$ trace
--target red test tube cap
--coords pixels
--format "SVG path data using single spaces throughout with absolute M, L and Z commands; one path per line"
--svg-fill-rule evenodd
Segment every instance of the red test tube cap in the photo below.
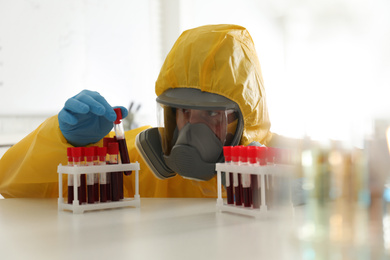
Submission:
M 107 147 L 98 147 L 97 149 L 97 153 L 99 157 L 104 156 L 106 156 L 107 152 Z
M 105 161 L 105 160 L 107 153 L 107 147 L 98 147 L 97 149 L 97 153 L 99 161 L 103 161 L 101 162 Z
M 82 153 L 82 151 L 81 147 L 73 147 L 72 150 L 72 156 L 75 157 L 81 157 Z
M 81 157 L 85 157 L 85 147 L 80 147 L 81 151 Z
M 81 147 L 73 147 L 72 149 L 72 153 L 73 161 L 75 162 L 79 162 L 81 161 L 82 151 Z
M 103 147 L 108 147 L 108 145 L 110 142 L 114 142 L 114 138 L 106 137 L 104 138 L 103 139 Z
M 95 148 L 93 147 L 86 147 L 85 150 L 85 156 L 86 156 L 88 161 L 93 161 L 93 157 L 95 156 Z
M 262 146 L 263 147 L 259 147 L 258 150 L 257 157 L 260 164 L 261 165 L 265 165 L 267 162 L 267 157 L 268 147 Z
M 67 156 L 70 157 L 72 156 L 72 148 L 74 147 L 67 147 Z
M 72 152 L 73 147 L 70 147 L 66 148 L 66 155 L 68 158 L 68 162 L 69 162 L 73 161 L 73 157 Z
M 107 152 L 112 155 L 113 154 L 118 154 L 119 152 L 119 147 L 117 142 L 112 142 L 108 144 Z
M 230 146 L 224 146 L 223 149 L 225 160 L 225 162 L 230 162 L 231 160 L 231 155 L 232 147 Z
M 273 150 L 274 154 L 274 163 L 280 164 L 282 162 L 283 158 L 283 152 L 282 150 L 278 148 L 274 148 Z
M 276 162 L 274 161 L 275 159 L 275 150 L 276 148 L 271 147 L 267 147 L 267 161 L 271 163 L 272 163 Z
M 239 146 L 235 146 L 231 148 L 231 158 L 233 162 L 238 162 L 239 160 L 239 151 L 240 147 Z
M 248 158 L 247 147 L 243 146 L 239 146 L 239 158 L 240 162 L 246 163 L 247 161 L 248 163 Z
M 98 156 L 98 148 L 100 147 L 96 146 L 92 146 L 94 149 L 94 157 Z
M 74 147 L 67 147 L 67 154 L 68 162 L 72 162 L 73 161 L 72 152 L 72 148 Z
M 122 113 L 120 108 L 115 108 L 114 110 L 117 116 L 116 120 L 113 122 L 116 124 L 120 124 L 122 119 Z
M 257 161 L 258 146 L 248 146 L 248 157 L 249 161 L 251 164 L 255 164 Z

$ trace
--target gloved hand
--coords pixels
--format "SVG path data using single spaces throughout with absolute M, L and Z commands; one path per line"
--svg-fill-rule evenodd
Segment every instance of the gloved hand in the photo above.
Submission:
M 69 143 L 75 146 L 84 146 L 91 143 L 96 143 L 109 133 L 113 127 L 113 123 L 116 119 L 116 114 L 114 110 L 104 98 L 97 92 L 86 90 L 84 90 L 75 96 L 67 100 L 63 109 L 58 113 L 59 126 L 62 133 Z M 121 108 L 123 119 L 127 116 L 128 112 L 126 108 L 119 106 Z

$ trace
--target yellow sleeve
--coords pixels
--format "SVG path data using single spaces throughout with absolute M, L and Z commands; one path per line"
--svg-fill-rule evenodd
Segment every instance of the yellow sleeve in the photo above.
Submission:
M 19 142 L 10 148 L 3 156 L 0 161 L 0 192 L 5 198 L 16 197 L 58 197 L 58 180 L 57 167 L 59 163 L 67 164 L 66 147 L 71 146 L 63 136 L 59 128 L 57 116 L 53 116 L 45 121 L 36 129 Z
M 66 153 L 67 147 L 71 146 L 63 136 L 60 130 L 57 116 L 53 116 L 45 121 L 36 129 L 19 142 L 10 148 L 3 156 L 0 161 L 0 194 L 6 198 L 19 197 L 45 197 L 58 198 L 58 177 L 57 168 L 60 163 L 64 165 L 67 164 L 67 157 Z M 198 182 L 186 179 L 178 176 L 165 180 L 157 179 L 149 169 L 135 148 L 135 139 L 137 134 L 150 127 L 146 126 L 140 128 L 131 130 L 126 132 L 126 138 L 131 162 L 138 161 L 140 164 L 139 189 L 141 197 L 216 197 L 217 194 L 216 177 L 207 182 Z M 124 184 L 125 196 L 130 197 L 134 195 L 134 180 L 135 174 L 128 176 L 124 176 Z M 67 195 L 66 180 L 64 175 L 63 184 L 64 195 Z M 100 142 L 94 145 L 102 145 Z M 109 134 L 113 136 L 114 132 Z

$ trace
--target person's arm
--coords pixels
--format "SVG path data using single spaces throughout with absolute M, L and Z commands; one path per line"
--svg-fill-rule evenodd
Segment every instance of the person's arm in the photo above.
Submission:
M 0 161 L 0 194 L 6 198 L 13 197 L 58 197 L 58 178 L 57 167 L 59 163 L 66 164 L 66 148 L 70 146 L 84 146 L 98 142 L 109 133 L 113 126 L 113 121 L 117 118 L 113 109 L 108 103 L 98 92 L 84 90 L 75 96 L 67 100 L 63 109 L 59 112 L 58 116 L 54 116 L 48 119 L 35 130 L 18 143 L 9 149 L 3 156 Z M 121 106 L 123 116 L 127 116 L 127 110 Z
M 10 148 L 3 156 L 0 161 L 0 192 L 4 198 L 17 197 L 58 197 L 58 180 L 57 167 L 59 163 L 66 164 L 66 147 L 71 146 L 63 136 L 59 128 L 57 116 L 53 116 L 45 121 L 36 129 L 19 142 Z

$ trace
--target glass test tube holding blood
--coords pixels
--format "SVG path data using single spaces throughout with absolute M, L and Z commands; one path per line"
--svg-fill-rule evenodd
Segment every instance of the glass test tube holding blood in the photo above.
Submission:
M 80 177 L 80 185 L 81 189 L 79 194 L 80 202 L 82 203 L 86 203 L 87 201 L 86 178 L 86 174 L 81 174 Z M 85 166 L 85 147 L 76 147 L 81 149 L 81 157 L 80 164 L 81 166 Z
M 87 192 L 88 202 L 89 204 L 93 204 L 95 201 L 95 193 L 94 178 L 94 174 L 87 174 Z M 87 147 L 86 149 L 85 147 L 86 165 L 87 166 L 93 166 L 94 164 L 95 148 L 93 147 Z
M 107 181 L 107 174 L 106 172 L 102 172 L 101 174 L 100 172 L 100 202 L 107 202 L 108 198 L 108 192 L 110 192 L 109 186 L 108 188 L 107 186 L 109 185 Z M 98 156 L 98 165 L 106 165 L 106 159 L 107 151 L 107 147 L 99 147 L 97 148 Z M 111 197 L 110 195 L 109 198 Z
M 119 179 L 121 175 L 122 177 L 122 172 L 112 172 L 110 173 L 111 177 L 111 201 L 119 201 L 120 199 L 120 183 Z M 114 142 L 108 144 L 109 163 L 110 164 L 118 164 L 118 151 L 119 153 L 118 143 Z
M 94 201 L 97 202 L 99 201 L 99 173 L 95 173 L 94 175 L 93 173 L 94 179 Z M 95 165 L 99 165 L 98 151 L 99 147 L 97 146 L 93 146 L 94 150 L 93 163 Z
M 225 176 L 226 180 L 225 181 L 226 185 L 227 199 L 227 204 L 231 204 L 230 205 L 234 204 L 233 176 L 233 173 L 231 172 L 225 172 Z M 225 160 L 225 163 L 230 164 L 231 164 L 231 153 L 232 147 L 230 146 L 224 146 L 223 148 Z
M 103 147 L 106 147 L 106 163 L 110 165 L 109 143 L 116 143 L 116 138 L 108 138 L 108 137 L 103 139 Z M 111 184 L 111 172 L 107 172 L 106 175 L 106 184 L 107 192 L 107 201 L 111 201 L 112 197 Z
M 124 165 L 130 163 L 130 158 L 128 153 L 126 140 L 125 138 L 124 129 L 122 121 L 122 113 L 120 108 L 114 108 L 115 111 L 117 115 L 116 121 L 115 119 L 114 124 L 114 129 L 116 137 L 116 139 L 119 145 L 120 155 L 121 161 Z M 124 174 L 128 176 L 133 172 L 131 171 L 125 171 Z
M 74 199 L 74 183 L 73 176 L 68 175 L 68 204 L 72 204 Z M 73 162 L 72 149 L 74 148 L 68 146 L 67 151 L 68 166 L 73 166 Z
M 259 147 L 260 146 L 249 146 L 248 149 L 248 157 L 250 165 L 257 167 L 258 166 L 265 166 L 267 163 L 266 157 L 267 155 L 267 147 L 263 146 Z M 260 208 L 261 202 L 261 175 L 252 174 L 251 176 L 252 198 L 252 204 L 253 208 L 257 209 Z
M 71 155 L 72 153 L 73 165 L 75 167 L 80 167 L 82 164 L 82 151 L 81 147 L 73 147 L 72 150 Z M 80 205 L 83 202 L 81 198 L 82 191 L 81 182 L 81 177 L 79 174 L 78 177 L 76 179 L 76 183 L 73 183 L 73 188 L 70 188 L 74 191 L 75 186 L 76 188 L 77 186 L 78 200 Z M 72 203 L 74 199 L 73 192 L 70 194 L 68 192 L 68 201 L 70 200 L 69 197 L 70 196 L 71 196 Z
M 241 206 L 242 204 L 242 191 L 241 174 L 236 172 L 234 172 L 233 175 L 234 194 L 235 200 L 235 205 L 237 206 Z M 233 164 L 239 164 L 239 146 L 235 146 L 233 147 L 232 148 L 232 157 L 231 157 Z
M 251 182 L 251 178 L 250 174 L 241 174 L 242 186 L 242 193 L 243 197 L 242 198 L 244 207 L 251 207 L 252 203 L 252 195 Z M 248 160 L 247 147 L 241 146 L 239 146 L 239 161 L 240 165 L 248 165 Z

